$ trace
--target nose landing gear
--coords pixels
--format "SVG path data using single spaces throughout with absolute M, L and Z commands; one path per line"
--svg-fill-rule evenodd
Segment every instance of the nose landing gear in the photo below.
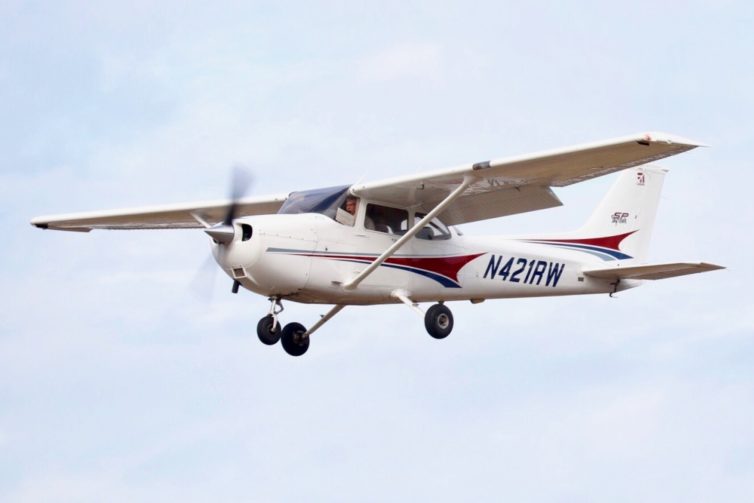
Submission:
M 257 334 L 260 341 L 266 345 L 274 345 L 281 339 L 281 325 L 270 313 L 259 320 L 257 327 Z
M 280 298 L 276 297 L 270 299 L 271 303 L 269 314 L 260 319 L 257 325 L 257 335 L 261 342 L 266 345 L 274 345 L 280 340 L 281 334 L 281 326 L 278 320 L 278 315 L 284 310 Z

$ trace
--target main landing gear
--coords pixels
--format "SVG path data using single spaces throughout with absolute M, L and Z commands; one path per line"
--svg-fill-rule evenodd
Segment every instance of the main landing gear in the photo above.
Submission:
M 430 307 L 427 311 L 424 316 L 425 327 L 430 336 L 436 339 L 442 339 L 448 336 L 451 332 L 453 328 L 453 315 L 449 308 L 444 305 L 438 303 Z
M 424 318 L 425 327 L 430 336 L 436 339 L 442 339 L 446 337 L 451 333 L 454 323 L 452 313 L 449 308 L 441 302 L 433 305 L 425 312 L 410 297 L 408 292 L 398 289 L 391 293 L 392 297 L 400 301 Z
M 285 326 L 282 331 L 281 342 L 283 348 L 290 356 L 301 356 L 308 350 L 310 342 L 309 336 L 305 327 L 299 323 L 293 322 L 286 325 Z

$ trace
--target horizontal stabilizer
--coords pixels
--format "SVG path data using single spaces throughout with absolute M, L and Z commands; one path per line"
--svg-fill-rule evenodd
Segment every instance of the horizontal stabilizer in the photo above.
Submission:
M 622 279 L 653 280 L 662 279 L 723 269 L 725 268 L 718 265 L 703 263 L 673 263 L 644 265 L 640 266 L 617 267 L 594 269 L 586 269 L 582 272 L 587 276 L 603 279 Z

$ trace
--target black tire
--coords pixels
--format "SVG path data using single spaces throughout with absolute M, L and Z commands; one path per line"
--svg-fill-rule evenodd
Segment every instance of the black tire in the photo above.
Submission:
M 282 331 L 281 326 L 279 322 L 274 322 L 274 319 L 272 315 L 267 315 L 259 320 L 257 327 L 257 334 L 260 341 L 266 345 L 274 345 L 280 340 Z
M 302 356 L 308 349 L 310 341 L 308 336 L 303 336 L 306 332 L 306 328 L 299 323 L 294 322 L 288 324 L 282 329 L 281 342 L 284 349 L 290 356 Z
M 428 309 L 425 315 L 425 327 L 428 333 L 435 339 L 442 339 L 448 336 L 451 332 L 453 328 L 453 317 L 449 308 L 441 304 L 435 304 Z

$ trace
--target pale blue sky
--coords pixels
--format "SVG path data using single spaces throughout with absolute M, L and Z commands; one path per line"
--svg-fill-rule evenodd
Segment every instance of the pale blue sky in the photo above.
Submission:
M 228 2 L 196 7 L 180 2 L 138 2 L 133 6 L 9 1 L 0 4 L 0 146 L 4 154 L 0 167 L 3 289 L 0 316 L 0 501 L 353 501 L 418 500 L 546 501 L 751 501 L 754 496 L 754 330 L 751 257 L 753 215 L 751 149 L 754 142 L 754 9 L 749 2 L 538 2 L 527 4 L 448 2 Z M 431 341 L 417 315 L 402 306 L 346 309 L 315 335 L 306 357 L 295 359 L 258 343 L 254 329 L 268 302 L 247 292 L 232 297 L 229 280 L 218 274 L 209 304 L 189 289 L 210 248 L 202 232 L 43 233 L 27 224 L 34 215 L 225 196 L 232 164 L 251 166 L 258 194 L 349 183 L 646 131 L 665 130 L 712 144 L 663 162 L 669 169 L 650 254 L 657 261 L 706 260 L 730 267 L 725 271 L 659 282 L 620 295 L 452 304 L 457 326 L 448 340 Z M 521 233 L 576 228 L 612 182 L 609 177 L 559 191 L 564 208 L 463 226 L 466 233 Z M 310 324 L 325 308 L 287 303 L 284 320 Z

